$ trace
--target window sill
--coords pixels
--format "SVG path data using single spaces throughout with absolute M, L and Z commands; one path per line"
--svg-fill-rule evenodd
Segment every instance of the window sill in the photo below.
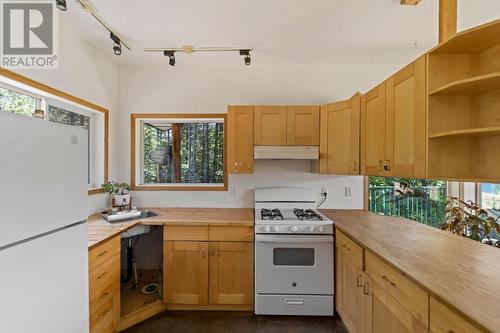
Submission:
M 88 189 L 88 195 L 93 195 L 97 194 L 104 193 L 104 192 L 102 188 L 90 188 L 92 189 Z
M 134 186 L 134 185 L 130 188 L 134 191 L 228 191 L 227 185 L 214 187 L 216 186 L 150 186 L 144 185 Z

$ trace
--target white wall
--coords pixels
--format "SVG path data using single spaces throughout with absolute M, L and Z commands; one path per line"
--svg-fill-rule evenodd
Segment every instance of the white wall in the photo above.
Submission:
M 110 113 L 109 172 L 111 179 L 117 174 L 116 153 L 116 126 L 117 122 L 118 88 L 119 66 L 85 41 L 65 23 L 65 16 L 60 14 L 59 45 L 59 68 L 55 70 L 21 70 L 16 72 L 40 82 L 109 109 Z M 89 196 L 89 214 L 105 206 L 105 195 L 99 194 Z
M 398 65 L 343 65 L 326 67 L 306 66 L 272 67 L 254 65 L 250 66 L 194 67 L 183 66 L 179 58 L 176 68 L 121 67 L 120 71 L 119 180 L 130 181 L 130 113 L 224 113 L 228 104 L 320 104 L 348 98 L 358 90 L 365 92 L 402 66 Z M 328 199 L 322 207 L 329 208 L 363 208 L 363 177 L 349 177 L 311 174 L 309 161 L 256 161 L 254 175 L 229 175 L 229 192 L 208 191 L 204 192 L 181 191 L 137 191 L 133 193 L 135 203 L 139 206 L 242 207 L 253 207 L 253 188 L 263 186 L 299 186 L 316 188 L 318 194 L 323 186 L 329 189 Z M 351 197 L 345 197 L 345 187 L 351 187 Z

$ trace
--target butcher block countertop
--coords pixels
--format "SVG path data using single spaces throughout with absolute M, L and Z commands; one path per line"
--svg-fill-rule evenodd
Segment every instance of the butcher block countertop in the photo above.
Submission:
M 430 293 L 461 312 L 485 328 L 497 333 L 500 329 L 500 249 L 484 245 L 477 242 L 403 218 L 381 216 L 366 211 L 356 210 L 333 210 L 323 209 L 322 212 L 333 220 L 336 228 L 349 236 L 360 245 L 374 253 L 419 284 Z
M 90 216 L 88 220 L 88 247 L 90 249 L 124 232 L 138 224 L 151 225 L 207 225 L 230 226 L 254 226 L 254 210 L 250 208 L 141 208 L 141 210 L 149 210 L 159 214 L 158 216 L 119 223 L 109 223 L 101 218 L 100 214 Z

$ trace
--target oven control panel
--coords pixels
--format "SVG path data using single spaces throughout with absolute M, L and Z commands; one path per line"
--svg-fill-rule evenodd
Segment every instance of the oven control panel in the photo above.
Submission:
M 311 225 L 256 225 L 255 230 L 256 228 L 256 233 L 263 233 L 268 234 L 266 233 L 287 234 L 333 234 L 333 226 L 330 224 L 326 225 L 315 225 L 317 226 Z

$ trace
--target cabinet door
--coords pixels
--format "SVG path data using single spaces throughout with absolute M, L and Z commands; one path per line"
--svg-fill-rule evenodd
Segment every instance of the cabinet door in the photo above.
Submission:
M 287 145 L 287 140 L 286 136 L 287 128 L 287 114 L 285 106 L 254 106 L 254 145 Z
M 425 56 L 420 58 L 397 73 L 387 80 L 387 121 L 386 160 L 385 164 L 387 170 L 386 175 L 391 176 L 415 178 L 425 178 L 426 144 L 426 63 Z
M 321 106 L 321 129 L 320 152 L 320 173 L 332 174 L 359 175 L 360 115 L 360 94 L 357 94 L 349 100 Z
M 366 333 L 385 333 L 389 332 L 408 333 L 424 333 L 428 332 L 427 328 L 419 321 L 404 307 L 393 297 L 386 291 L 371 279 L 369 275 L 365 274 L 364 279 L 363 291 L 367 300 L 365 303 L 365 315 Z
M 351 257 L 345 249 L 338 247 L 336 249 L 336 308 L 346 326 L 351 333 L 359 333 L 364 331 L 364 298 L 362 291 L 362 268 L 355 264 L 356 261 Z
M 210 276 L 209 299 L 209 304 L 226 305 L 249 305 L 253 304 L 253 242 L 210 242 L 210 255 L 209 272 Z
M 287 106 L 287 145 L 319 145 L 319 117 L 320 110 L 319 106 Z
M 361 142 L 362 151 L 361 156 L 362 170 L 362 174 L 375 176 L 384 174 L 383 166 L 384 166 L 386 150 L 386 86 L 385 82 L 361 97 Z
M 228 165 L 227 167 L 228 173 L 253 173 L 253 163 L 254 159 L 253 155 L 254 135 L 254 117 L 253 106 L 228 106 L 228 150 Z
M 165 291 L 164 302 L 171 304 L 181 304 L 202 305 L 207 304 L 208 296 L 208 242 L 164 241 L 164 286 Z

